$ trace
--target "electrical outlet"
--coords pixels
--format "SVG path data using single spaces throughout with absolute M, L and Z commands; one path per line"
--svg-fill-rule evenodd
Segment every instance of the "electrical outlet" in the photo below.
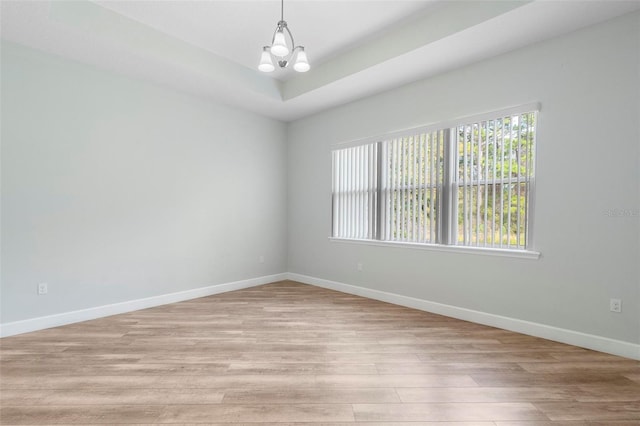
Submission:
M 612 299 L 614 298 L 610 299 L 610 311 L 620 313 L 622 310 L 622 301 L 619 299 Z
M 363 264 L 360 262 L 358 262 L 357 265 L 357 270 L 361 272 L 362 270 L 363 272 Z
M 37 289 L 38 295 L 44 295 L 48 293 L 48 284 L 46 283 L 39 283 Z
M 265 259 L 263 255 L 260 255 L 258 260 L 260 264 L 261 263 L 265 263 Z

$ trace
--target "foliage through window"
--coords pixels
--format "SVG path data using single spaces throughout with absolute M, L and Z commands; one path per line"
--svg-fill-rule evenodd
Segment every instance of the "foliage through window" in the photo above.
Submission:
M 537 109 L 499 112 L 442 126 L 430 126 L 397 133 L 372 142 L 334 150 L 332 154 L 333 168 L 333 213 L 332 234 L 334 238 L 498 248 L 522 250 L 530 249 L 531 215 L 531 197 L 534 180 L 534 162 Z

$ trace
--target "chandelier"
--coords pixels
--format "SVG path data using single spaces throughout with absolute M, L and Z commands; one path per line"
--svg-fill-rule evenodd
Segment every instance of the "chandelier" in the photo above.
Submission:
M 295 61 L 293 65 L 294 70 L 298 72 L 305 72 L 311 69 L 303 46 L 296 46 L 291 32 L 288 27 L 287 23 L 284 19 L 283 4 L 284 0 L 281 0 L 281 18 L 277 25 L 276 29 L 272 38 L 271 46 L 264 46 L 262 52 L 260 63 L 258 69 L 263 72 L 271 72 L 275 70 L 273 59 L 275 59 L 280 68 L 286 68 L 291 62 L 295 55 Z M 291 43 L 287 43 L 287 34 Z

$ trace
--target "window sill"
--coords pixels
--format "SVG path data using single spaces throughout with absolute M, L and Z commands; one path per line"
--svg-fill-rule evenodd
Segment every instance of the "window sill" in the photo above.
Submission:
M 540 258 L 541 252 L 532 251 L 516 250 L 493 248 L 458 246 L 453 246 L 430 244 L 423 244 L 404 242 L 397 242 L 373 240 L 355 239 L 339 238 L 329 237 L 330 242 L 360 244 L 364 245 L 390 247 L 438 251 L 446 252 L 505 257 L 520 258 L 536 260 Z

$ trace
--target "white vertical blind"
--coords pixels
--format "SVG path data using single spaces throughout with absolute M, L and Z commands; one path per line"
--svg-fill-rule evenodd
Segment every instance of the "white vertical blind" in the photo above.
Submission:
M 437 235 L 440 210 L 438 196 L 442 183 L 440 170 L 443 166 L 442 130 L 429 133 L 419 133 L 382 142 L 383 159 L 382 194 L 385 216 L 381 222 L 383 230 L 380 240 L 399 241 L 417 243 L 438 243 Z
M 376 143 L 333 151 L 332 155 L 334 167 L 333 180 L 333 209 L 332 234 L 336 237 L 359 239 L 377 239 L 376 215 L 377 203 L 377 154 Z
M 524 250 L 530 239 L 530 196 L 534 173 L 535 134 L 537 111 L 521 113 L 522 109 L 511 109 L 492 114 L 485 114 L 467 122 L 456 123 L 451 127 L 432 126 L 394 134 L 377 142 L 337 149 L 332 152 L 333 179 L 332 234 L 336 238 L 363 239 L 431 244 L 446 244 Z
M 458 189 L 461 199 L 458 204 L 458 233 L 457 244 L 461 245 L 515 249 L 523 249 L 527 247 L 530 185 L 533 178 L 534 129 L 536 118 L 536 111 L 499 117 L 495 119 L 459 125 L 455 130 L 458 149 L 458 172 L 456 176 Z

